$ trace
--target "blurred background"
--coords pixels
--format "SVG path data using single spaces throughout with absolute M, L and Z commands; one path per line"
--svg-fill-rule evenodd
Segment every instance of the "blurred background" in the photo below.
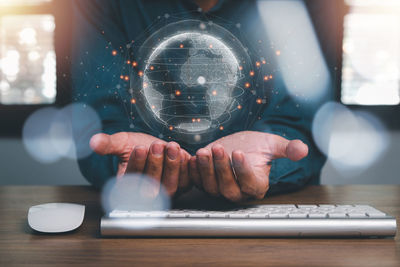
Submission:
M 70 83 L 69 59 L 70 43 L 70 31 L 69 22 L 72 10 L 72 1 L 54 0 L 0 0 L 0 161 L 0 185 L 13 184 L 56 184 L 60 185 L 75 184 L 88 184 L 81 174 L 75 159 L 62 158 L 43 164 L 29 154 L 21 139 L 24 122 L 35 111 L 44 107 L 61 106 L 68 103 Z M 400 0 L 333 0 L 343 2 L 343 12 L 339 14 L 341 24 L 338 28 L 341 32 L 337 48 L 340 53 L 338 75 L 339 87 L 335 88 L 337 99 L 347 110 L 369 114 L 370 124 L 376 126 L 377 133 L 386 140 L 385 148 L 377 152 L 372 149 L 370 153 L 377 153 L 368 166 L 347 172 L 337 168 L 337 161 L 329 159 L 322 170 L 321 184 L 400 184 L 398 169 L 400 161 L 400 107 Z

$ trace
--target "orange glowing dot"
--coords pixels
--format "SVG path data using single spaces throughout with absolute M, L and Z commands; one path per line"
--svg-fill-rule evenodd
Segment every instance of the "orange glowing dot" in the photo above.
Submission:
M 155 106 L 153 105 L 150 107 L 153 109 L 155 109 Z
M 138 74 L 139 76 L 143 76 L 143 71 L 139 71 Z
M 131 62 L 130 60 L 126 60 L 128 61 L 126 62 L 128 65 L 132 63 Z
M 211 44 L 210 43 L 209 48 L 213 48 L 213 45 Z
M 143 88 L 147 88 L 148 84 L 149 83 L 144 82 L 143 84 Z
M 137 62 L 135 61 L 133 61 L 132 64 L 133 67 L 136 67 L 137 66 Z
M 197 120 L 194 118 L 192 118 L 192 122 L 195 122 Z
M 277 49 L 276 54 L 278 57 L 281 53 L 281 51 L 279 50 L 278 51 Z
M 113 56 L 116 56 L 117 55 L 117 51 L 115 50 L 113 50 L 112 53 Z
M 128 81 L 129 80 L 129 76 L 126 75 L 124 78 L 125 81 Z
M 262 60 L 262 64 L 266 64 L 266 60 Z
M 198 117 L 197 122 L 200 122 L 202 120 L 199 118 Z
M 132 104 L 136 104 L 136 99 L 134 98 L 132 98 L 131 101 Z
M 260 65 L 260 62 L 257 61 L 256 63 L 256 67 L 260 67 L 261 63 Z
M 150 66 L 150 70 L 154 70 L 154 66 Z
M 185 46 L 182 44 L 181 43 L 179 47 L 182 48 Z
M 175 93 L 175 95 L 179 96 L 180 94 L 181 96 L 181 91 L 180 90 L 176 90 Z
M 240 105 L 237 106 L 238 109 L 242 109 L 242 106 Z
M 260 98 L 259 97 L 256 101 L 257 104 L 262 104 L 262 99 Z
M 173 126 L 169 126 L 169 130 L 171 130 L 172 131 L 174 127 Z
M 272 79 L 273 77 L 274 76 L 270 75 L 269 78 Z
M 254 76 L 254 71 L 250 71 L 249 75 L 252 76 Z
M 219 128 L 221 131 L 225 129 L 223 128 L 225 127 L 221 126 Z
M 120 79 L 124 79 L 124 75 L 120 75 Z
M 239 66 L 239 70 L 243 70 L 243 66 Z
M 250 83 L 248 82 L 245 83 L 245 88 L 249 88 L 250 87 Z
M 268 81 L 269 79 L 269 77 L 268 76 L 264 76 L 264 81 Z
M 217 95 L 217 91 L 215 90 L 213 90 L 212 93 L 212 95 L 216 96 Z

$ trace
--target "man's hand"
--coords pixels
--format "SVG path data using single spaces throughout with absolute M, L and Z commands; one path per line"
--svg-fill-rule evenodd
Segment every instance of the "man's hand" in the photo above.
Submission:
M 174 195 L 177 191 L 185 191 L 189 189 L 191 185 L 188 172 L 188 163 L 190 159 L 190 155 L 175 142 L 171 142 L 167 143 L 162 140 L 146 134 L 129 132 L 121 132 L 111 135 L 101 133 L 93 136 L 90 141 L 90 145 L 94 152 L 101 155 L 114 155 L 118 156 L 120 160 L 117 173 L 119 177 L 129 173 L 143 173 L 153 178 L 163 184 L 167 192 L 170 196 Z M 150 192 L 155 196 L 159 193 L 158 189 L 157 192 Z
M 222 138 L 197 151 L 196 156 L 190 159 L 190 171 L 191 177 L 197 186 L 203 189 L 210 194 L 216 196 L 221 195 L 230 200 L 236 202 L 244 200 L 250 197 L 260 199 L 264 197 L 269 187 L 269 175 L 271 167 L 271 161 L 278 158 L 288 158 L 294 161 L 298 161 L 308 155 L 308 146 L 299 140 L 294 140 L 290 141 L 280 136 L 266 133 L 250 131 L 243 131 Z

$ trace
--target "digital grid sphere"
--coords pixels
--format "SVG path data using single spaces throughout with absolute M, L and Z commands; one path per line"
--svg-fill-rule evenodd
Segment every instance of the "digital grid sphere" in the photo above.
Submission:
M 197 21 L 190 21 L 198 27 L 179 31 L 165 37 L 151 48 L 147 56 L 144 60 L 140 94 L 142 101 L 146 103 L 145 108 L 148 114 L 152 114 L 156 121 L 171 131 L 178 133 L 187 141 L 199 142 L 211 133 L 219 129 L 220 125 L 228 124 L 240 100 L 243 90 L 238 82 L 243 77 L 241 69 L 242 58 L 238 58 L 232 46 L 217 34 L 204 30 L 204 23 Z M 238 42 L 236 38 L 228 38 L 229 42 Z M 223 30 L 223 36 L 227 37 L 227 31 Z M 235 43 L 236 48 L 241 44 Z

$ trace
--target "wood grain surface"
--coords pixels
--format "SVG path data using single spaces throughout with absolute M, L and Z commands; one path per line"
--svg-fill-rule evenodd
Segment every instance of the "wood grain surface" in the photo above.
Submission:
M 75 186 L 46 187 L 42 186 L 0 186 L 0 266 L 7 266 L 27 264 L 34 265 L 67 265 L 74 264 L 91 266 L 108 265 L 118 266 L 122 265 L 139 266 L 149 265 L 154 266 L 207 266 L 211 265 L 226 266 L 387 266 L 400 266 L 400 242 L 399 233 L 395 238 L 381 239 L 332 239 L 314 238 L 305 239 L 283 238 L 279 239 L 249 238 L 244 239 L 230 238 L 175 238 L 171 239 L 141 238 L 101 238 L 99 234 L 99 225 L 102 212 L 99 202 L 100 194 L 90 187 Z M 268 197 L 259 202 L 286 204 L 290 203 L 309 204 L 366 204 L 374 206 L 400 219 L 400 186 L 360 185 L 347 185 L 345 186 L 311 186 L 294 193 Z M 47 202 L 72 202 L 86 205 L 86 215 L 82 226 L 76 230 L 65 234 L 39 234 L 30 229 L 27 223 L 27 212 L 30 206 Z M 177 206 L 206 205 L 217 205 L 224 202 L 196 193 L 185 196 L 178 201 Z

